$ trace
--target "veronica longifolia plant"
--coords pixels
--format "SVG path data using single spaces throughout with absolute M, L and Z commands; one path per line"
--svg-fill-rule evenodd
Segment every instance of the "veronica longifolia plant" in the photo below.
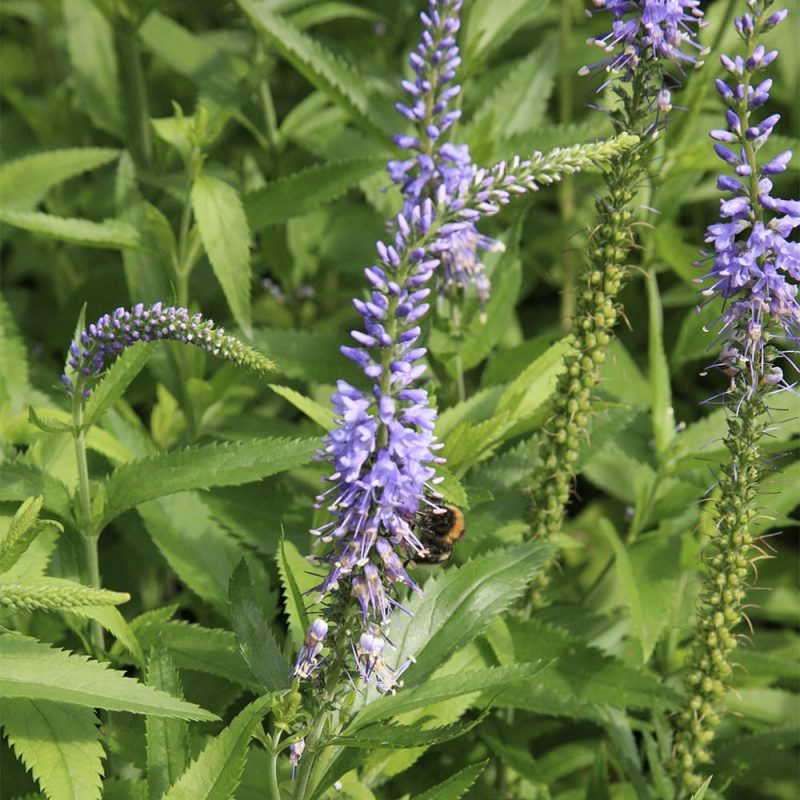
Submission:
M 484 170 L 474 166 L 463 151 L 439 140 L 458 115 L 446 109 L 457 87 L 441 88 L 453 79 L 459 59 L 454 39 L 461 2 L 434 0 L 423 16 L 423 42 L 410 59 L 418 81 L 403 86 L 414 98 L 414 107 L 399 106 L 406 117 L 424 125 L 424 138 L 401 135 L 396 142 L 416 153 L 415 159 L 390 163 L 390 174 L 404 186 L 404 207 L 392 222 L 392 239 L 376 243 L 378 261 L 364 271 L 371 290 L 368 298 L 353 300 L 364 325 L 351 333 L 355 343 L 340 350 L 360 367 L 369 386 L 366 391 L 340 380 L 333 398 L 337 424 L 326 439 L 320 458 L 331 463 L 330 486 L 317 500 L 333 517 L 313 533 L 331 546 L 323 560 L 329 572 L 317 588 L 325 613 L 310 625 L 293 671 L 295 678 L 316 680 L 322 685 L 321 704 L 313 729 L 305 739 L 307 752 L 313 752 L 323 726 L 325 708 L 359 681 L 385 692 L 394 692 L 411 660 L 393 664 L 386 632 L 392 615 L 402 608 L 403 591 L 420 592 L 403 563 L 426 552 L 414 529 L 419 510 L 439 502 L 435 465 L 443 461 L 433 432 L 436 413 L 422 384 L 426 370 L 419 323 L 429 311 L 430 286 L 478 236 L 475 226 L 482 217 L 494 215 L 513 199 L 629 148 L 637 138 L 623 135 L 615 140 L 514 159 Z M 300 766 L 298 782 L 307 780 L 310 761 Z
M 631 132 L 641 137 L 639 146 L 620 155 L 604 171 L 607 192 L 596 201 L 597 225 L 591 235 L 583 288 L 578 291 L 576 316 L 572 323 L 573 351 L 568 355 L 554 395 L 554 412 L 545 424 L 539 452 L 541 463 L 534 477 L 532 531 L 536 538 L 554 539 L 562 529 L 575 474 L 581 443 L 585 440 L 589 419 L 591 393 L 599 381 L 599 370 L 622 310 L 617 298 L 628 275 L 627 262 L 634 243 L 634 197 L 646 175 L 648 150 L 671 107 L 670 87 L 677 85 L 685 65 L 701 66 L 696 54 L 702 51 L 695 37 L 703 17 L 697 0 L 666 3 L 659 0 L 596 0 L 597 12 L 609 12 L 612 18 L 611 32 L 588 40 L 605 51 L 605 58 L 580 70 L 585 76 L 602 70 L 609 76 L 600 89 L 610 88 L 616 104 L 607 112 L 617 134 Z M 531 599 L 535 605 L 544 602 L 542 591 L 550 581 L 549 569 L 539 574 Z
M 705 277 L 713 284 L 703 292 L 711 303 L 721 298 L 727 305 L 718 322 L 718 338 L 723 345 L 716 365 L 729 379 L 728 389 L 720 396 L 729 408 L 728 431 L 725 443 L 731 457 L 718 482 L 716 505 L 716 531 L 705 557 L 706 572 L 697 615 L 698 629 L 692 645 L 685 682 L 689 702 L 679 717 L 675 766 L 685 790 L 694 790 L 702 783 L 701 770 L 711 759 L 709 745 L 719 722 L 718 703 L 730 685 L 732 673 L 730 654 L 738 643 L 734 628 L 742 621 L 745 592 L 752 573 L 752 558 L 759 550 L 749 527 L 756 514 L 758 486 L 763 470 L 761 444 L 765 432 L 768 395 L 789 387 L 777 360 L 796 351 L 800 329 L 800 305 L 797 300 L 800 271 L 800 245 L 787 239 L 800 222 L 800 201 L 774 197 L 771 177 L 786 170 L 792 154 L 788 150 L 765 162 L 757 156 L 781 117 L 774 113 L 759 119 L 761 107 L 767 103 L 772 80 L 758 75 L 779 56 L 758 43 L 761 36 L 783 21 L 788 11 L 769 12 L 770 2 L 749 0 L 749 12 L 735 19 L 735 27 L 746 48 L 745 56 L 720 56 L 728 78 L 716 80 L 717 89 L 726 107 L 726 128 L 711 131 L 715 151 L 733 174 L 721 174 L 716 185 L 726 196 L 719 205 L 722 221 L 708 226 L 705 240 L 714 250 L 706 254 L 712 266 Z M 780 348 L 781 338 L 789 347 Z

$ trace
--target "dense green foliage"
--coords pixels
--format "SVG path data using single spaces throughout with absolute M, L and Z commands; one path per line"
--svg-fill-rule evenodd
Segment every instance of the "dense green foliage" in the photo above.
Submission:
M 325 547 L 307 532 L 327 519 L 313 504 L 326 468 L 312 459 L 333 419 L 329 399 L 339 378 L 361 385 L 364 377 L 338 352 L 358 318 L 350 300 L 367 295 L 363 271 L 403 199 L 384 171 L 403 121 L 393 108 L 420 30 L 417 0 L 235 0 L 8 0 L 0 4 L 2 89 L 0 372 L 0 797 L 69 800 L 320 798 L 453 798 L 672 799 L 676 791 L 671 763 L 693 632 L 720 629 L 695 616 L 703 575 L 715 562 L 700 556 L 715 533 L 718 486 L 738 482 L 722 438 L 739 430 L 720 405 L 703 402 L 725 390 L 725 376 L 704 370 L 714 358 L 715 304 L 698 311 L 697 260 L 705 229 L 718 215 L 717 164 L 707 134 L 721 115 L 713 88 L 718 52 L 735 45 L 730 21 L 737 2 L 708 2 L 703 42 L 714 51 L 674 94 L 669 124 L 650 145 L 631 206 L 632 251 L 614 255 L 628 276 L 614 285 L 614 314 L 587 334 L 610 342 L 578 393 L 589 428 L 577 451 L 548 442 L 544 423 L 569 387 L 564 365 L 581 362 L 565 332 L 578 312 L 592 246 L 613 241 L 611 221 L 596 218 L 595 198 L 604 191 L 598 166 L 524 197 L 479 228 L 505 244 L 505 252 L 484 254 L 493 289 L 484 314 L 476 297 L 439 299 L 423 330 L 444 456 L 442 493 L 465 513 L 467 533 L 446 565 L 409 568 L 425 595 L 410 597 L 391 628 L 398 656 L 416 656 L 396 695 L 361 697 L 294 782 L 286 747 L 312 724 L 312 693 L 289 676 L 312 613 L 320 573 L 305 557 Z M 746 619 L 730 635 L 733 688 L 722 699 L 706 797 L 763 800 L 796 798 L 800 705 L 797 505 L 800 494 L 800 398 L 784 391 L 747 423 L 769 431 L 752 485 L 751 533 L 767 558 L 747 573 Z M 578 78 L 578 67 L 597 59 L 585 42 L 606 20 L 583 17 L 581 0 L 474 0 L 467 3 L 460 38 L 463 117 L 456 130 L 478 164 L 608 139 L 615 133 L 607 115 L 590 108 L 601 76 Z M 245 344 L 215 354 L 174 342 L 135 345 L 91 384 L 91 396 L 70 398 L 59 380 L 76 330 L 117 307 L 160 302 L 200 312 Z M 790 0 L 794 22 L 770 34 L 778 50 L 771 101 L 784 117 L 765 151 L 800 150 L 800 1 Z M 570 462 L 551 484 L 569 507 L 532 511 L 532 486 L 567 454 Z M 798 158 L 775 182 L 785 197 L 798 197 Z M 731 537 L 739 507 L 721 504 Z M 546 542 L 530 542 L 535 527 L 546 527 Z

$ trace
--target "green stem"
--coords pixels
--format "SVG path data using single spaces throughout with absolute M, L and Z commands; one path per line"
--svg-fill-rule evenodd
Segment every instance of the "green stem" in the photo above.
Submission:
M 281 735 L 280 729 L 276 729 L 271 742 L 269 759 L 268 780 L 269 794 L 270 800 L 281 800 L 281 794 L 278 781 L 277 768 L 280 751 L 279 746 Z
M 296 800 L 305 800 L 311 774 L 317 758 L 317 744 L 320 740 L 325 723 L 328 717 L 328 705 L 324 703 L 319 711 L 312 727 L 305 738 L 305 754 L 300 763 L 297 779 L 297 787 L 295 793 Z
M 459 352 L 455 358 L 455 362 L 457 389 L 459 402 L 464 402 L 466 399 L 466 393 L 463 360 Z M 452 325 L 454 338 L 460 338 L 461 330 L 461 311 L 460 307 L 454 299 L 451 305 L 452 311 Z
M 128 144 L 135 161 L 142 166 L 147 166 L 152 162 L 153 148 L 153 141 L 146 85 L 141 57 L 141 46 L 136 28 L 123 21 L 116 31 L 117 50 L 120 64 L 124 99 L 123 106 Z
M 562 255 L 563 271 L 563 285 L 561 299 L 561 322 L 563 330 L 569 330 L 576 313 L 576 259 L 574 249 L 565 248 Z M 575 182 L 573 176 L 565 176 L 558 189 L 559 208 L 562 230 L 566 231 L 571 228 L 576 206 L 575 193 Z M 572 122 L 573 86 L 573 78 L 570 70 L 562 69 L 559 76 L 559 118 L 562 125 L 568 125 Z M 564 0 L 561 5 L 560 28 L 560 38 L 562 54 L 569 50 L 572 36 L 573 10 L 571 0 Z
M 75 446 L 78 480 L 78 493 L 80 509 L 79 529 L 83 542 L 85 566 L 89 584 L 99 589 L 100 583 L 98 545 L 99 531 L 95 530 L 92 511 L 91 491 L 88 468 L 86 433 L 84 429 L 84 410 L 80 382 L 77 382 L 73 396 L 73 435 Z M 102 628 L 95 620 L 89 622 L 92 645 L 96 656 L 100 656 L 105 648 Z

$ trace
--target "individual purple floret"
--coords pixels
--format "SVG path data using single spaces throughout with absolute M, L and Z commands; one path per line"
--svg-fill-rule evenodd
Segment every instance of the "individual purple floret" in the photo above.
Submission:
M 323 619 L 316 619 L 312 623 L 305 635 L 302 646 L 295 665 L 292 671 L 293 676 L 301 678 L 307 678 L 316 670 L 320 663 L 320 657 L 323 647 L 323 643 L 328 631 L 328 625 Z
M 389 161 L 388 170 L 392 181 L 401 186 L 405 199 L 403 210 L 406 216 L 427 197 L 432 197 L 438 186 L 445 185 L 451 195 L 456 194 L 459 184 L 472 180 L 475 170 L 467 145 L 456 145 L 442 140 L 442 136 L 461 116 L 460 110 L 449 107 L 460 92 L 460 86 L 452 83 L 461 60 L 455 37 L 460 27 L 461 0 L 431 0 L 428 12 L 420 14 L 424 27 L 421 41 L 409 58 L 415 77 L 414 82 L 402 81 L 402 86 L 411 100 L 409 104 L 398 103 L 395 108 L 416 127 L 416 135 L 397 134 L 394 138 L 396 144 L 412 153 L 409 159 Z M 470 224 L 450 237 L 447 247 L 441 250 L 442 273 L 438 282 L 443 294 L 459 288 L 465 291 L 473 285 L 483 310 L 490 294 L 490 283 L 478 255 L 479 250 L 497 251 L 503 249 L 502 243 L 478 233 L 474 225 Z
M 723 175 L 718 178 L 717 187 L 731 196 L 719 203 L 722 222 L 709 225 L 704 239 L 714 250 L 704 254 L 714 262 L 705 277 L 714 283 L 702 293 L 709 298 L 720 297 L 729 302 L 722 316 L 719 336 L 723 343 L 719 365 L 732 377 L 742 371 L 749 372 L 751 390 L 761 382 L 785 385 L 781 369 L 768 363 L 766 347 L 773 334 L 784 335 L 794 346 L 800 336 L 800 306 L 797 297 L 800 274 L 800 243 L 788 241 L 791 231 L 800 225 L 800 201 L 773 197 L 771 177 L 784 171 L 791 160 L 792 151 L 786 151 L 760 165 L 756 157 L 781 117 L 777 114 L 768 115 L 759 122 L 752 118 L 753 112 L 767 102 L 772 80 L 756 80 L 756 74 L 777 58 L 777 50 L 767 51 L 762 45 L 752 46 L 757 36 L 778 24 L 786 15 L 785 11 L 768 15 L 763 3 L 750 2 L 752 12 L 736 19 L 736 28 L 751 54 L 748 58 L 721 56 L 722 64 L 730 77 L 728 81 L 717 79 L 717 88 L 728 109 L 726 113 L 727 128 L 711 131 L 715 152 L 732 170 L 735 176 Z
M 289 758 L 292 769 L 292 780 L 294 781 L 296 774 L 298 764 L 305 750 L 305 740 L 301 738 L 289 746 Z
M 696 67 L 703 63 L 696 57 L 703 54 L 703 49 L 696 40 L 696 28 L 703 27 L 702 12 L 699 0 L 593 0 L 600 11 L 609 11 L 613 16 L 612 28 L 609 33 L 588 39 L 589 43 L 600 47 L 608 54 L 605 58 L 580 70 L 581 74 L 586 74 L 598 68 L 603 68 L 610 72 L 621 73 L 624 80 L 629 81 L 642 61 L 672 61 L 680 70 L 687 64 Z M 588 11 L 589 16 L 600 12 Z
M 105 314 L 80 333 L 77 340 L 71 344 L 68 364 L 72 372 L 61 377 L 70 394 L 79 382 L 82 386 L 88 380 L 101 374 L 124 349 L 140 342 L 171 340 L 198 347 L 214 355 L 230 360 L 259 372 L 269 371 L 273 366 L 268 359 L 216 326 L 213 321 L 204 319 L 201 314 L 190 315 L 188 309 L 177 307 L 166 307 L 160 302 L 148 307 L 139 302 L 131 311 L 121 307 L 110 314 Z M 84 397 L 89 397 L 89 388 L 80 388 Z

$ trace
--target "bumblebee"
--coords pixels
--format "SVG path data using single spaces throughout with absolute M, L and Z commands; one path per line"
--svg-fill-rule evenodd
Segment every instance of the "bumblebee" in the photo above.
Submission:
M 415 562 L 421 564 L 434 564 L 443 562 L 448 560 L 452 554 L 454 546 L 465 534 L 465 522 L 463 512 L 454 505 L 446 505 L 441 507 L 433 507 L 422 514 L 418 520 L 416 527 L 416 532 L 420 541 L 427 550 L 427 555 L 419 555 L 414 557 Z

